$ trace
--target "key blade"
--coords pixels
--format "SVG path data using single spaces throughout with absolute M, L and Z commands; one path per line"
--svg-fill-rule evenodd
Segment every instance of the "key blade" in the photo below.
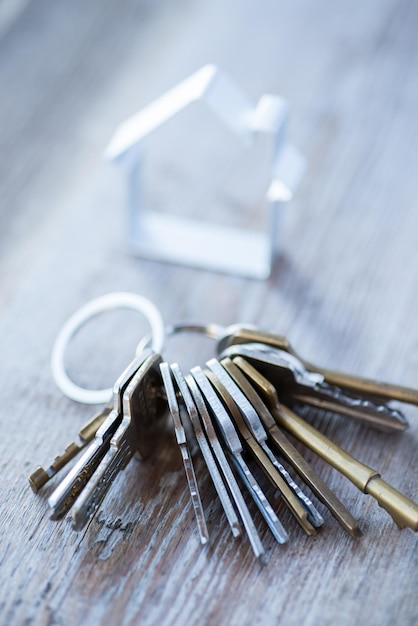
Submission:
M 307 370 L 302 362 L 293 355 L 269 346 L 253 343 L 233 346 L 224 351 L 221 356 L 228 355 L 232 358 L 237 357 L 243 357 L 249 362 L 255 365 L 259 371 L 275 385 L 280 394 L 284 404 L 292 405 L 297 401 L 342 415 L 347 417 L 356 419 L 385 432 L 402 431 L 406 429 L 408 424 L 403 414 L 399 411 L 390 407 L 386 404 L 377 404 L 371 396 L 351 395 L 343 389 L 326 383 L 322 374 Z
M 381 403 L 387 402 L 392 400 L 407 404 L 418 405 L 418 389 L 411 388 L 345 373 L 315 365 L 300 357 L 293 348 L 286 337 L 263 331 L 247 325 L 236 325 L 226 329 L 223 337 L 218 342 L 217 349 L 219 354 L 230 346 L 249 343 L 263 343 L 274 348 L 278 348 L 286 351 L 298 358 L 303 364 L 306 369 L 316 372 L 324 377 L 324 381 L 331 385 L 335 385 L 346 391 L 363 396 L 370 396 L 373 401 Z
M 343 475 L 359 489 L 364 493 L 368 493 L 376 498 L 380 506 L 386 509 L 395 521 L 401 528 L 406 526 L 418 531 L 418 505 L 389 485 L 382 479 L 377 471 L 359 461 L 310 425 L 301 418 L 282 405 L 275 415 L 279 422 L 293 435 L 319 456 Z
M 188 486 L 197 524 L 201 543 L 205 544 L 209 541 L 209 536 L 202 504 L 192 461 L 187 442 L 186 433 L 183 426 L 181 418 L 179 405 L 177 400 L 170 367 L 168 363 L 160 363 L 160 369 L 171 415 L 173 420 L 177 442 L 181 453 Z
M 408 422 L 402 412 L 385 404 L 376 404 L 370 399 L 352 396 L 346 393 L 340 388 L 323 383 L 319 388 L 314 388 L 310 394 L 296 393 L 292 395 L 292 400 L 349 417 L 368 424 L 373 427 L 384 432 L 402 432 L 408 428 Z
M 354 537 L 358 537 L 362 534 L 355 519 L 322 479 L 317 474 L 276 424 L 277 416 L 282 406 L 278 400 L 276 389 L 260 372 L 244 359 L 240 357 L 235 357 L 233 362 L 237 365 L 265 399 L 269 406 L 269 412 L 260 414 L 269 434 L 280 452 L 319 499 L 327 508 L 344 529 Z
M 171 368 L 182 396 L 191 422 L 195 433 L 196 438 L 215 488 L 230 526 L 232 532 L 234 536 L 238 536 L 240 532 L 239 522 L 234 509 L 223 480 L 219 471 L 214 457 L 212 453 L 202 427 L 197 407 L 193 398 L 186 379 L 184 377 L 178 364 L 173 364 Z
M 113 431 L 109 428 L 108 432 L 92 442 L 83 455 L 51 495 L 48 502 L 52 510 L 51 517 L 52 520 L 57 520 L 63 517 L 70 509 L 86 485 L 97 468 L 108 449 Z M 119 415 L 113 410 L 105 422 L 111 419 L 114 423 Z
M 200 367 L 194 367 L 191 372 L 197 384 L 205 398 L 207 403 L 228 447 L 232 454 L 243 452 L 241 442 L 231 421 L 215 390 L 209 380 L 207 376 Z
M 215 417 L 216 410 L 219 402 L 215 392 L 206 376 L 201 368 L 197 366 L 191 370 L 191 375 L 195 383 L 195 387 L 191 387 L 195 397 L 201 413 L 205 428 L 216 454 L 240 515 L 255 557 L 260 559 L 261 562 L 266 563 L 265 551 L 254 523 L 237 482 L 221 445 L 212 424 L 209 412 Z M 216 406 L 211 405 L 211 399 L 216 399 Z M 233 455 L 231 453 L 230 457 L 232 462 Z
M 235 453 L 232 459 L 235 467 L 243 482 L 265 520 L 276 541 L 281 544 L 286 543 L 289 537 L 287 533 L 265 495 L 262 489 L 250 470 L 250 469 L 240 453 Z M 265 471 L 267 464 L 263 452 L 246 425 L 234 400 L 227 389 L 214 372 L 217 368 L 215 364 L 211 363 L 211 370 L 207 371 L 206 375 L 211 383 L 218 393 L 227 407 L 231 417 L 257 461 Z
M 162 412 L 163 403 L 159 395 L 162 384 L 159 368 L 161 357 L 153 352 L 145 360 L 132 377 L 123 394 L 123 419 L 112 438 L 109 449 L 75 504 L 73 510 L 73 527 L 76 531 L 81 529 L 97 511 L 119 472 L 126 467 L 136 450 L 140 450 L 142 459 L 148 456 L 155 441 L 156 431 Z
M 267 435 L 265 430 L 257 413 L 252 405 L 236 383 L 228 369 L 228 365 L 233 363 L 227 359 L 221 363 L 216 359 L 212 359 L 207 362 L 207 366 L 220 382 L 240 411 L 250 430 L 256 441 L 261 442 L 267 440 Z
M 227 407 L 232 419 L 239 431 L 247 448 L 259 466 L 273 485 L 278 489 L 281 494 L 286 505 L 297 521 L 308 535 L 316 534 L 314 528 L 308 520 L 306 510 L 284 480 L 273 463 L 270 457 L 270 452 L 266 445 L 267 435 L 263 429 L 264 436 L 257 441 L 253 434 L 249 429 L 243 418 L 247 405 L 251 405 L 252 412 L 255 406 L 246 399 L 246 403 L 242 404 L 236 404 L 241 401 L 242 392 L 235 395 L 236 400 L 230 395 L 229 390 L 214 373 L 213 370 L 206 374 Z M 224 359 L 221 364 L 228 369 L 223 371 L 229 375 L 236 374 L 235 370 L 236 366 L 228 359 Z M 263 428 L 261 422 L 259 427 Z
M 72 528 L 77 531 L 81 530 L 96 513 L 119 472 L 125 468 L 134 454 L 134 450 L 131 446 L 128 439 L 123 436 L 127 428 L 127 424 L 122 424 L 113 438 L 119 440 L 117 445 L 111 446 L 75 503 L 72 510 L 73 523 Z
M 35 493 L 51 479 L 85 448 L 88 443 L 93 439 L 98 429 L 103 423 L 111 411 L 111 407 L 106 407 L 87 422 L 79 432 L 79 442 L 73 442 L 68 445 L 62 454 L 56 456 L 53 462 L 46 471 L 43 467 L 38 467 L 29 477 L 29 482 L 32 489 Z
M 240 455 L 236 455 L 233 460 L 237 470 L 264 519 L 277 542 L 283 544 L 287 542 L 289 538 L 288 534 L 281 523 L 266 497 L 264 493 Z
M 141 355 L 134 358 L 117 380 L 113 389 L 114 396 L 113 401 L 114 407 L 97 431 L 95 437 L 83 455 L 51 495 L 48 501 L 52 510 L 51 519 L 57 520 L 67 513 L 86 485 L 109 449 L 111 439 L 122 421 L 122 396 L 133 375 L 152 351 L 148 350 Z

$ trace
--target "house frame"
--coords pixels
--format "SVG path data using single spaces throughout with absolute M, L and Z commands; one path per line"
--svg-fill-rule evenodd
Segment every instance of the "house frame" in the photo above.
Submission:
M 128 236 L 131 249 L 138 256 L 254 278 L 265 279 L 270 275 L 273 262 L 280 246 L 280 219 L 283 208 L 292 198 L 304 170 L 304 160 L 297 149 L 285 139 L 289 108 L 285 100 L 278 96 L 269 94 L 262 95 L 255 107 L 242 91 L 216 65 L 206 65 L 121 124 L 116 130 L 106 150 L 105 156 L 111 161 L 121 164 L 125 168 L 128 202 Z M 142 142 L 154 131 L 195 102 L 203 102 L 234 135 L 238 141 L 250 147 L 255 136 L 261 134 L 270 136 L 272 148 L 270 181 L 265 194 L 264 204 L 267 215 L 267 226 L 264 232 L 229 227 L 167 215 L 161 215 L 144 207 L 140 191 L 143 154 Z

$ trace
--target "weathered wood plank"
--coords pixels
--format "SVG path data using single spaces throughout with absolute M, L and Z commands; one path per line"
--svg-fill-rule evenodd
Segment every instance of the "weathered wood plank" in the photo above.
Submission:
M 317 363 L 415 386 L 418 355 L 417 301 L 418 265 L 415 158 L 418 130 L 417 4 L 410 2 L 352 2 L 340 7 L 327 0 L 283 5 L 267 2 L 146 3 L 128 0 L 121 2 L 32 3 L 0 43 L 0 188 L 1 192 L 0 335 L 2 409 L 0 555 L 1 562 L 0 621 L 5 624 L 220 624 L 349 625 L 415 624 L 417 620 L 416 536 L 398 529 L 376 504 L 310 455 L 316 468 L 360 520 L 365 536 L 357 542 L 345 536 L 325 511 L 326 525 L 315 539 L 305 538 L 277 501 L 277 507 L 292 536 L 287 547 L 276 546 L 256 516 L 271 559 L 262 569 L 245 541 L 233 541 L 201 461 L 197 457 L 197 469 L 212 538 L 209 548 L 200 547 L 179 457 L 171 436 L 163 440 L 150 462 L 132 461 L 109 494 L 101 510 L 85 532 L 75 535 L 67 520 L 57 525 L 48 520 L 45 493 L 35 497 L 28 488 L 27 475 L 36 464 L 49 461 L 73 436 L 92 411 L 63 398 L 50 380 L 49 359 L 53 339 L 68 315 L 89 298 L 114 290 L 133 290 L 152 298 L 169 322 L 185 318 L 224 323 L 247 321 L 289 335 L 298 352 Z M 218 62 L 255 98 L 265 91 L 282 93 L 293 102 L 292 135 L 308 159 L 308 170 L 300 192 L 284 217 L 283 252 L 269 281 L 258 282 L 131 258 L 124 249 L 123 196 L 119 174 L 101 161 L 101 154 L 116 123 L 207 61 Z M 312 414 L 308 418 L 411 497 L 418 498 L 418 409 L 409 409 L 411 428 L 405 435 L 387 437 L 330 415 Z M 146 328 L 134 315 L 122 314 L 86 328 L 74 342 L 69 357 L 70 370 L 83 384 L 109 385 L 130 356 L 136 339 Z M 210 342 L 186 337 L 171 341 L 166 355 L 188 367 L 213 354 Z M 211 141 L 202 127 L 202 141 Z

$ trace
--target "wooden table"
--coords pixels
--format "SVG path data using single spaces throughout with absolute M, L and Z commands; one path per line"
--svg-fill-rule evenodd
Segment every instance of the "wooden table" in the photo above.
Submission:
M 416 152 L 418 136 L 418 6 L 412 0 L 335 3 L 328 1 L 288 3 L 238 1 L 110 2 L 68 3 L 31 2 L 0 40 L 0 184 L 1 194 L 0 321 L 2 422 L 1 455 L 1 569 L 0 620 L 2 624 L 246 625 L 417 624 L 417 538 L 411 531 L 399 531 L 382 508 L 310 454 L 305 455 L 360 521 L 364 535 L 359 541 L 348 537 L 321 507 L 327 523 L 314 539 L 305 537 L 278 500 L 273 501 L 292 537 L 286 546 L 276 545 L 258 515 L 254 515 L 270 558 L 266 567 L 256 562 L 246 540 L 233 541 L 201 459 L 195 458 L 212 540 L 207 548 L 200 546 L 179 455 L 171 436 L 163 440 L 149 462 L 132 461 L 111 490 L 97 516 L 83 533 L 74 533 L 69 518 L 57 524 L 49 520 L 46 501 L 52 487 L 35 497 L 26 478 L 35 465 L 48 463 L 70 441 L 93 410 L 64 398 L 51 381 L 49 360 L 54 338 L 67 317 L 88 299 L 118 289 L 144 294 L 157 304 L 167 321 L 194 319 L 227 324 L 243 320 L 288 335 L 299 352 L 319 364 L 416 387 L 418 360 L 418 185 Z M 263 92 L 281 93 L 292 102 L 291 136 L 307 158 L 308 168 L 299 192 L 283 216 L 282 251 L 269 281 L 256 281 L 133 258 L 125 247 L 123 187 L 119 172 L 101 159 L 114 127 L 122 120 L 208 61 L 219 63 L 254 100 Z M 306 418 L 411 497 L 418 499 L 418 411 L 408 406 L 409 431 L 390 437 L 329 414 L 312 413 Z M 107 316 L 84 329 L 74 341 L 67 359 L 70 372 L 82 385 L 109 385 L 132 354 L 133 345 L 146 326 L 132 312 Z M 170 342 L 166 356 L 189 368 L 214 353 L 210 342 L 187 336 Z M 165 181 L 177 173 L 161 162 L 161 197 Z M 225 209 L 213 208 L 215 218 Z

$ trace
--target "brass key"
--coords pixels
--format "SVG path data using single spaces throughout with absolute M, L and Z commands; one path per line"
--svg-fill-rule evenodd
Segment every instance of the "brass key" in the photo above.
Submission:
M 35 493 L 51 479 L 84 449 L 88 443 L 92 441 L 98 429 L 103 423 L 111 411 L 111 407 L 105 407 L 86 423 L 80 430 L 78 434 L 79 438 L 79 442 L 73 442 L 69 444 L 61 455 L 56 456 L 52 464 L 46 470 L 40 466 L 29 476 L 29 482 L 32 489 Z
M 326 383 L 336 386 L 352 394 L 364 397 L 369 397 L 372 402 L 381 403 L 393 400 L 418 406 L 418 390 L 402 386 L 344 373 L 335 370 L 319 367 L 305 360 L 298 355 L 285 336 L 265 332 L 254 328 L 242 326 L 233 326 L 228 329 L 218 343 L 218 353 L 222 352 L 229 346 L 239 344 L 256 342 L 265 344 L 285 351 L 296 357 L 304 366 L 307 370 L 319 373 L 323 376 Z
M 371 495 L 377 500 L 378 504 L 388 512 L 400 528 L 408 527 L 418 532 L 418 505 L 383 480 L 378 472 L 359 461 L 325 436 L 285 406 L 279 402 L 275 387 L 264 377 L 248 364 L 240 362 L 240 366 L 250 378 L 252 382 L 267 400 L 272 414 L 276 421 L 290 433 L 347 478 L 359 489 L 363 492 Z
M 350 417 L 359 419 L 384 431 L 403 430 L 407 427 L 407 422 L 403 414 L 375 397 L 362 395 L 360 390 L 356 396 L 342 387 L 337 387 L 326 382 L 324 375 L 318 372 L 306 369 L 302 361 L 289 352 L 263 343 L 246 343 L 232 346 L 224 350 L 221 356 L 242 356 L 256 365 L 259 370 L 276 386 L 284 403 L 291 406 L 296 402 L 301 402 Z

